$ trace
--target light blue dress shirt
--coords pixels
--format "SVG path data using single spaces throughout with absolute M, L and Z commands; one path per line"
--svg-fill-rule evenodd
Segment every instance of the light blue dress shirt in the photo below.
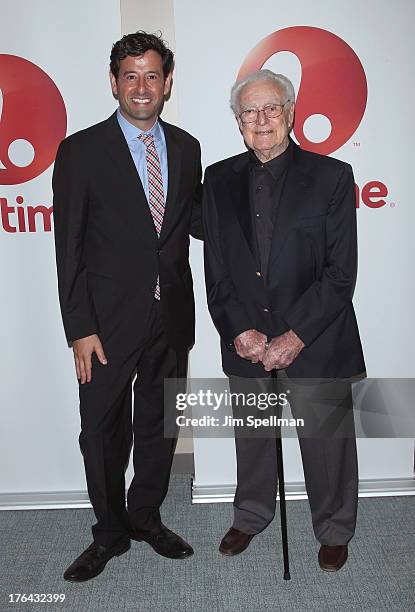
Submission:
M 149 131 L 144 132 L 132 124 L 124 118 L 119 109 L 117 111 L 117 119 L 131 153 L 131 154 L 148 201 L 149 199 L 148 179 L 146 157 L 146 147 L 144 143 L 137 138 L 141 134 L 152 134 L 154 139 L 155 146 L 159 157 L 162 175 L 164 195 L 164 201 L 166 202 L 168 183 L 168 172 L 167 151 L 165 137 L 161 124 L 157 121 Z

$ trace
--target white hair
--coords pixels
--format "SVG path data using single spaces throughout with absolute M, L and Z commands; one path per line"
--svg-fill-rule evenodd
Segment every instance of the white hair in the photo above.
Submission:
M 277 74 L 267 69 L 263 69 L 252 73 L 242 80 L 235 83 L 231 89 L 230 100 L 230 106 L 235 115 L 237 115 L 239 110 L 239 102 L 241 93 L 245 86 L 253 82 L 267 80 L 274 81 L 286 99 L 286 101 L 290 100 L 289 108 L 295 103 L 295 91 L 292 82 L 285 76 L 281 74 Z

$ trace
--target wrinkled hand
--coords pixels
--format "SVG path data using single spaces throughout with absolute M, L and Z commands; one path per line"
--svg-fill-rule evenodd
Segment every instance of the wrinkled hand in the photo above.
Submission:
M 262 362 L 266 371 L 270 371 L 273 369 L 284 369 L 291 365 L 305 345 L 292 329 L 283 334 L 272 339 L 272 340 L 267 346 Z
M 77 377 L 80 381 L 83 384 L 92 380 L 92 364 L 91 355 L 95 352 L 101 364 L 106 365 L 107 362 L 101 342 L 98 335 L 95 334 L 79 339 L 73 341 L 73 350 Z
M 242 333 L 235 338 L 234 343 L 235 348 L 238 355 L 243 358 L 249 360 L 253 363 L 257 363 L 262 360 L 265 350 L 265 346 L 268 338 L 262 333 L 254 329 L 248 330 Z

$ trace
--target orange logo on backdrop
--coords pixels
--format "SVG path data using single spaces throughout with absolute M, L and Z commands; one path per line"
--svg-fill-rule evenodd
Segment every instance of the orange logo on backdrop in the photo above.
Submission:
M 335 151 L 344 145 L 353 135 L 361 122 L 366 108 L 367 96 L 367 82 L 363 67 L 356 53 L 344 40 L 327 30 L 309 26 L 293 26 L 276 31 L 264 38 L 253 48 L 245 59 L 238 73 L 237 80 L 241 80 L 251 73 L 261 69 L 268 59 L 278 52 L 285 51 L 294 53 L 300 61 L 302 69 L 301 81 L 296 102 L 294 133 L 301 147 L 307 150 L 326 155 Z M 369 208 L 380 208 L 386 204 L 385 197 L 389 194 L 386 185 L 380 181 L 370 181 L 360 189 L 356 184 L 356 207 L 362 202 Z M 327 116 L 331 124 L 331 132 L 323 142 L 311 142 L 304 133 L 304 123 L 315 114 Z
M 0 54 L 0 185 L 17 185 L 30 181 L 43 173 L 54 162 L 58 145 L 66 135 L 67 121 L 65 105 L 59 90 L 53 81 L 43 70 L 33 63 L 19 56 Z M 42 203 L 35 206 L 25 205 L 23 195 L 17 195 L 14 203 L 0 196 L 1 223 L 4 231 L 10 234 L 24 232 L 51 231 L 52 207 Z M 26 150 L 26 159 L 17 158 L 16 151 L 19 147 Z
M 296 117 L 294 133 L 300 145 L 305 149 L 326 155 L 338 149 L 348 141 L 357 129 L 365 112 L 367 97 L 367 83 L 363 67 L 357 55 L 349 45 L 333 33 L 319 28 L 304 26 L 294 26 L 274 32 L 258 43 L 245 59 L 236 80 L 242 79 L 249 74 L 260 69 L 271 56 L 281 51 L 293 52 L 299 59 L 302 69 L 301 81 L 296 103 Z M 315 114 L 325 115 L 330 121 L 332 129 L 327 139 L 318 143 L 309 141 L 303 131 L 305 121 Z
M 58 145 L 66 133 L 66 110 L 61 94 L 53 81 L 44 71 L 30 61 L 17 56 L 0 54 L 0 184 L 19 184 L 29 181 L 44 172 L 54 161 Z M 28 165 L 22 166 L 14 161 L 11 155 L 11 148 L 19 139 L 27 142 L 34 148 L 34 158 Z

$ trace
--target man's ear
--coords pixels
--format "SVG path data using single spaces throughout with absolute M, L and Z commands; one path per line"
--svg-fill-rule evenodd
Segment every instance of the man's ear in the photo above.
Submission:
M 111 70 L 110 70 L 109 74 L 112 92 L 114 97 L 117 98 L 118 98 L 118 93 L 117 82 L 115 77 Z
M 170 92 L 170 91 L 172 84 L 172 72 L 170 72 L 167 76 L 165 80 L 164 87 L 164 95 L 167 96 Z
M 290 129 L 293 127 L 295 111 L 295 103 L 293 103 L 290 108 L 288 116 L 288 123 L 290 127 Z

